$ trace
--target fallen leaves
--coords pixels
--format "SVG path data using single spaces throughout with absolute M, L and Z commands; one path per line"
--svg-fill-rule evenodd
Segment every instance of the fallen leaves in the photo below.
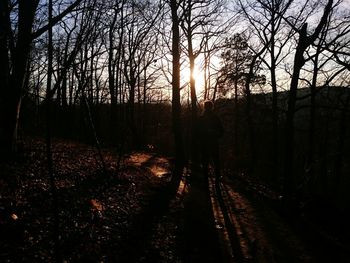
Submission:
M 121 171 L 117 175 L 118 155 L 112 150 L 103 150 L 108 169 L 113 176 L 106 176 L 101 169 L 96 150 L 92 146 L 61 140 L 54 140 L 53 145 L 54 176 L 59 200 L 59 219 L 60 245 L 62 256 L 66 262 L 83 262 L 87 259 L 97 262 L 106 261 L 111 253 L 118 253 L 113 248 L 122 247 L 123 240 L 127 235 L 133 221 L 147 203 L 148 197 L 158 187 L 164 184 L 163 178 L 155 178 L 145 165 L 153 156 L 145 153 L 136 153 L 129 158 L 123 158 L 124 164 Z M 4 247 L 0 248 L 0 261 L 29 262 L 53 262 L 53 206 L 46 166 L 45 145 L 42 139 L 29 139 L 27 143 L 26 158 L 22 163 L 0 163 L 0 172 L 8 177 L 14 175 L 19 179 L 17 184 L 7 188 L 7 182 L 0 185 L 0 189 L 5 185 L 0 197 L 0 207 L 10 199 L 13 207 L 21 212 L 13 212 L 10 215 L 11 220 L 23 222 L 23 245 L 9 248 Z M 164 158 L 163 162 L 168 162 Z
M 97 211 L 102 212 L 103 210 L 103 206 L 99 201 L 95 199 L 91 199 L 90 201 L 91 209 L 95 212 L 99 212 Z

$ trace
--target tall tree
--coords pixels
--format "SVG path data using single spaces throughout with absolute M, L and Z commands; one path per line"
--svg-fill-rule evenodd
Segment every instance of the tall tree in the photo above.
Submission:
M 284 157 L 284 175 L 283 190 L 286 195 L 290 195 L 295 188 L 294 171 L 294 128 L 294 119 L 298 86 L 301 71 L 306 61 L 304 57 L 306 49 L 315 43 L 316 40 L 326 25 L 333 6 L 333 0 L 329 0 L 325 6 L 322 17 L 311 34 L 308 34 L 307 30 L 308 24 L 304 23 L 300 29 L 296 29 L 299 35 L 299 37 L 294 56 L 293 71 L 290 86 L 287 111 L 286 116 L 285 134 Z
M 267 1 L 265 0 L 251 1 L 239 0 L 238 2 L 244 16 L 254 32 L 254 35 L 262 45 L 268 45 L 267 49 L 259 58 L 269 72 L 269 74 L 267 83 L 271 86 L 272 96 L 272 152 L 271 161 L 276 169 L 273 169 L 273 173 L 277 175 L 279 171 L 279 147 L 280 143 L 279 134 L 279 120 L 278 99 L 278 91 L 281 86 L 278 82 L 277 75 L 278 77 L 277 69 L 288 53 L 286 51 L 290 42 L 291 37 L 295 34 L 294 30 L 288 28 L 284 22 L 284 15 L 288 12 L 293 1 L 289 0 L 284 1 L 278 0 Z
M 174 136 L 175 148 L 175 175 L 173 179 L 176 184 L 179 183 L 182 175 L 182 171 L 184 164 L 184 154 L 182 134 L 181 115 L 180 87 L 180 23 L 178 13 L 179 6 L 176 0 L 170 0 L 170 4 L 172 25 L 172 127 Z
M 142 77 L 141 75 L 143 71 L 142 66 L 147 68 L 152 61 L 147 61 L 147 64 L 143 63 L 148 52 L 155 52 L 154 47 L 156 47 L 155 40 L 149 36 L 154 33 L 154 28 L 157 22 L 159 21 L 162 9 L 160 5 L 155 5 L 150 2 L 134 1 L 128 7 L 129 18 L 130 20 L 126 27 L 125 31 L 124 46 L 125 50 L 123 54 L 123 63 L 124 61 L 123 69 L 125 78 L 129 89 L 128 112 L 128 123 L 132 134 L 134 146 L 140 146 L 140 139 L 138 130 L 136 125 L 135 114 L 135 102 L 138 86 L 138 80 Z
M 222 95 L 226 96 L 226 95 L 230 96 L 232 94 L 231 89 L 231 84 L 233 84 L 233 92 L 235 109 L 234 112 L 234 142 L 233 149 L 238 155 L 238 144 L 239 138 L 238 134 L 239 120 L 239 112 L 238 108 L 239 95 L 242 94 L 244 87 L 244 80 L 247 73 L 249 64 L 251 60 L 252 56 L 251 52 L 249 50 L 248 43 L 243 34 L 236 33 L 232 38 L 226 39 L 225 44 L 225 48 L 221 56 L 222 62 L 222 66 L 219 72 L 219 77 L 220 87 L 219 91 Z
M 3 109 L 0 113 L 2 121 L 0 124 L 0 142 L 2 151 L 7 154 L 16 151 L 16 146 L 19 118 L 21 107 L 22 93 L 24 88 L 28 66 L 28 60 L 33 39 L 37 38 L 62 19 L 66 15 L 79 5 L 82 0 L 77 0 L 67 7 L 63 12 L 52 18 L 52 22 L 40 28 L 36 31 L 32 32 L 34 22 L 38 5 L 40 1 L 38 0 L 30 1 L 20 0 L 12 4 L 10 1 L 2 1 L 0 8 L 2 21 L 5 22 L 4 26 L 5 30 L 0 30 L 6 32 L 0 40 L 0 45 L 4 59 L 4 69 L 11 69 L 4 80 L 5 85 L 2 86 L 3 91 L 1 93 L 3 105 Z M 13 17 L 11 12 L 13 5 L 18 5 L 18 21 L 11 21 Z M 16 36 L 12 29 L 17 24 Z
M 50 185 L 52 196 L 53 223 L 53 229 L 54 251 L 54 258 L 57 263 L 62 261 L 59 249 L 59 225 L 58 200 L 57 191 L 54 174 L 52 154 L 51 135 L 51 105 L 52 101 L 51 92 L 52 77 L 53 67 L 53 37 L 52 26 L 48 30 L 48 64 L 46 97 L 46 153 L 48 172 Z M 52 13 L 53 9 L 52 0 L 49 0 L 48 7 L 48 23 L 50 24 L 52 21 Z
M 257 150 L 256 149 L 255 128 L 253 124 L 251 86 L 256 85 L 265 85 L 265 75 L 259 75 L 258 57 L 267 49 L 267 44 L 263 46 L 255 53 L 252 51 L 256 49 L 249 46 L 247 37 L 242 34 L 237 33 L 233 37 L 226 40 L 226 48 L 222 55 L 222 59 L 223 65 L 220 71 L 221 85 L 224 93 L 230 92 L 231 83 L 234 87 L 235 114 L 234 112 L 234 143 L 235 151 L 237 151 L 238 145 L 238 128 L 240 121 L 238 118 L 238 99 L 239 93 L 244 94 L 242 96 L 245 100 L 245 116 L 248 129 L 250 164 L 251 172 L 255 168 L 256 154 Z
M 196 130 L 198 110 L 197 103 L 197 95 L 195 70 L 197 57 L 203 52 L 206 41 L 208 41 L 208 32 L 204 32 L 203 29 L 206 25 L 214 24 L 218 18 L 220 9 L 223 1 L 212 1 L 190 0 L 185 0 L 180 2 L 181 8 L 181 28 L 186 39 L 185 51 L 188 58 L 190 71 L 189 82 L 191 105 L 191 144 L 190 148 L 192 164 L 196 165 L 198 161 L 198 151 L 197 134 Z

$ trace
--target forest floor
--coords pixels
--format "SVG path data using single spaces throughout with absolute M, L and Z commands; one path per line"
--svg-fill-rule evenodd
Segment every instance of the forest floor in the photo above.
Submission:
M 259 183 L 244 176 L 232 176 L 231 171 L 224 171 L 224 179 L 217 184 L 212 176 L 207 180 L 193 177 L 190 170 L 185 169 L 184 175 L 176 194 L 170 198 L 166 190 L 171 178 L 172 163 L 170 159 L 152 152 L 134 152 L 120 157 L 115 149 L 103 149 L 102 154 L 106 167 L 103 166 L 97 150 L 90 146 L 62 140 L 54 140 L 52 150 L 58 201 L 57 207 L 59 224 L 58 233 L 60 262 L 230 262 L 350 262 L 350 243 L 348 237 L 349 224 L 340 224 L 342 235 L 328 235 L 329 231 L 323 231 L 327 226 L 308 220 L 310 218 L 282 209 L 278 202 L 278 195 Z M 42 139 L 25 139 L 23 155 L 14 161 L 0 162 L 0 262 L 54 262 L 55 216 L 53 197 L 47 170 L 45 144 Z M 333 218 L 332 224 L 342 219 L 329 216 L 331 211 L 322 210 L 326 218 Z M 330 229 L 337 229 L 334 225 Z

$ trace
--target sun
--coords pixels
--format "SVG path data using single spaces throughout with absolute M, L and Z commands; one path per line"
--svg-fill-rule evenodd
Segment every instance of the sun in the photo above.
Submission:
M 196 91 L 197 95 L 201 94 L 203 92 L 204 88 L 204 72 L 200 70 L 198 66 L 195 66 L 193 74 L 191 75 L 190 69 L 191 68 L 187 67 L 181 70 L 181 86 L 188 85 L 189 85 L 190 81 L 190 77 L 194 78 L 195 82 Z

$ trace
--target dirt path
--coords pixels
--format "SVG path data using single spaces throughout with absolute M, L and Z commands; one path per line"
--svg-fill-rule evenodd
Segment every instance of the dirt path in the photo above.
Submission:
M 216 233 L 215 226 L 215 219 L 211 207 L 211 201 L 207 178 L 202 178 L 200 177 L 192 179 L 188 186 L 188 193 L 185 199 L 184 204 L 185 215 L 184 230 L 185 243 L 184 252 L 184 262 L 222 262 L 219 243 L 219 239 Z
M 210 188 L 212 199 L 213 209 L 217 224 L 218 233 L 221 237 L 223 246 L 222 250 L 225 255 L 225 262 L 312 262 L 312 259 L 305 250 L 303 243 L 291 230 L 289 226 L 271 210 L 266 206 L 257 207 L 263 204 L 254 203 L 241 193 L 237 189 L 234 183 L 226 181 L 217 185 L 211 178 L 210 183 Z
M 127 248 L 124 259 L 130 262 L 215 262 L 231 263 L 252 262 L 274 263 L 285 262 L 329 262 L 329 253 L 326 261 L 322 261 L 323 254 L 315 255 L 316 248 L 309 245 L 307 240 L 285 218 L 280 215 L 268 204 L 257 195 L 252 195 L 246 192 L 242 183 L 237 180 L 224 180 L 218 184 L 211 176 L 207 181 L 199 175 L 189 180 L 185 170 L 184 178 L 181 182 L 177 195 L 167 199 L 165 191 L 158 191 L 149 202 L 150 206 L 139 215 L 138 219 L 132 227 L 133 231 L 126 244 Z M 153 157 L 142 161 L 139 165 L 145 169 L 150 169 L 156 177 L 157 171 L 167 177 L 169 170 L 165 169 L 167 160 Z M 345 262 L 338 258 L 337 262 Z
M 225 180 L 219 184 L 215 184 L 214 180 L 210 177 L 209 185 L 213 210 L 215 217 L 217 232 L 221 241 L 221 248 L 224 262 L 238 263 L 243 262 L 339 262 L 349 262 L 349 253 L 338 247 L 332 246 L 333 242 L 328 242 L 321 239 L 304 224 L 299 220 L 287 218 L 282 215 L 264 199 L 257 194 L 246 191 L 244 185 L 238 180 Z

